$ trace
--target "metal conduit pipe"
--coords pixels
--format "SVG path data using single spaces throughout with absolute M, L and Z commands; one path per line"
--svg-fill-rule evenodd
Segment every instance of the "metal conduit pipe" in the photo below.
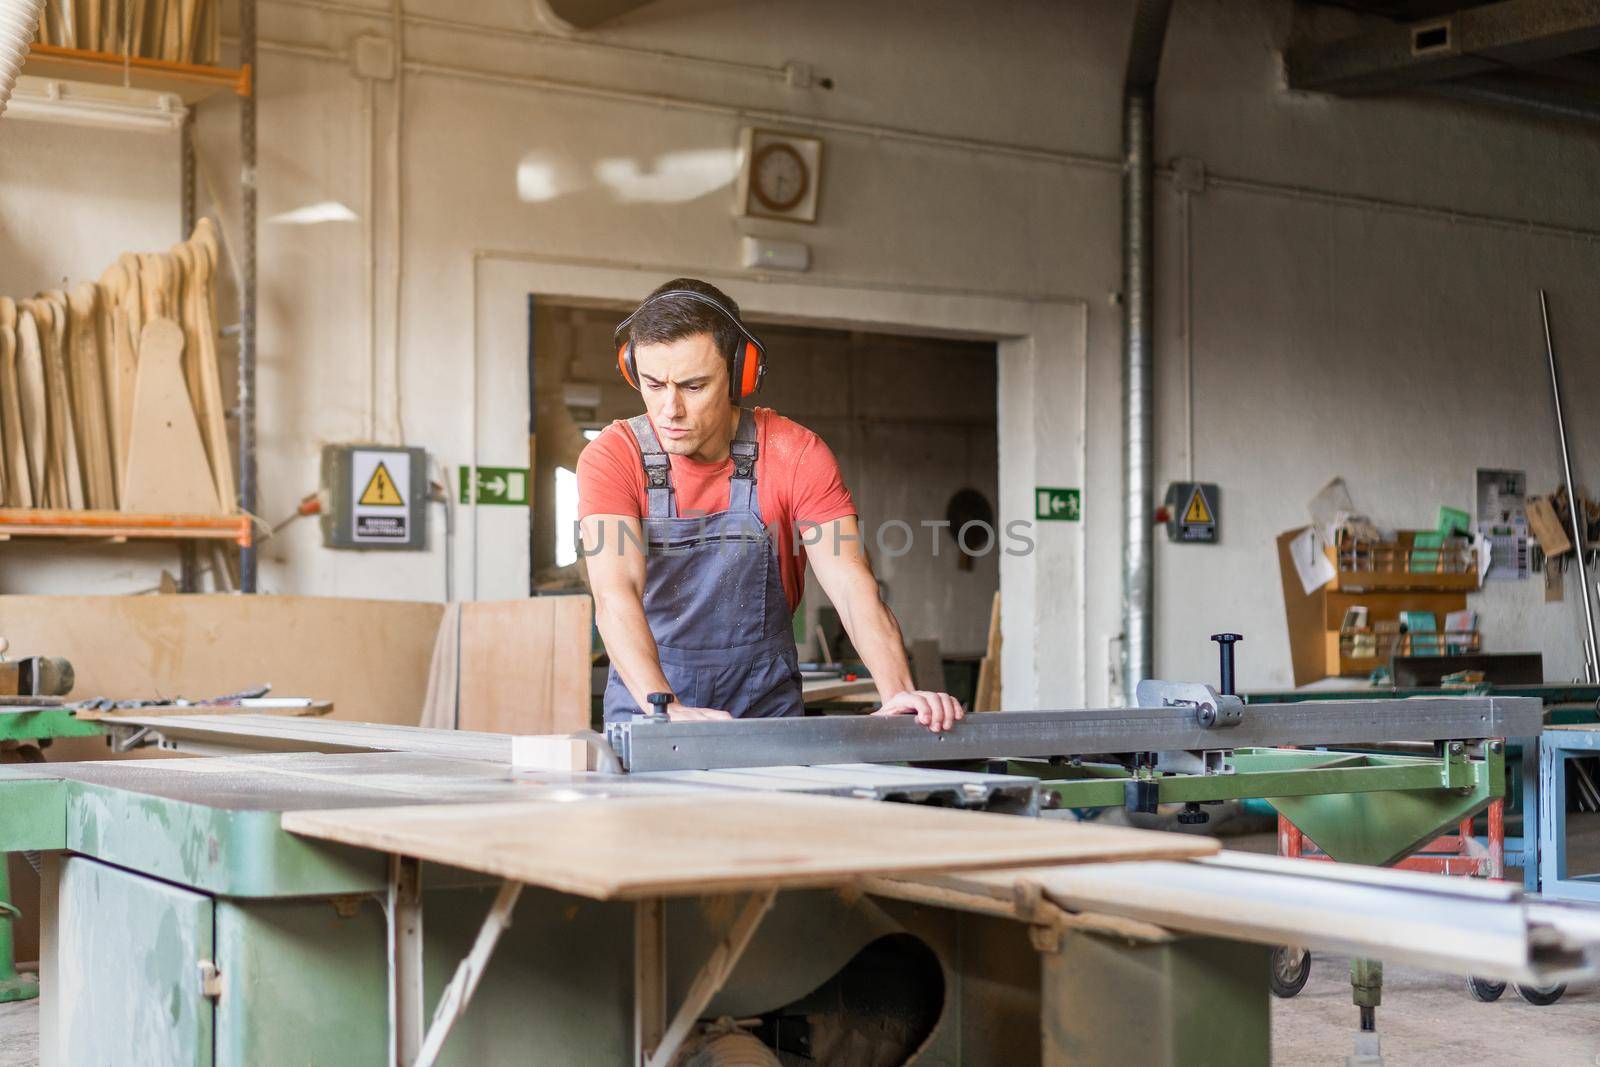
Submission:
M 0 114 L 4 111 L 13 89 L 21 67 L 38 28 L 44 0 L 0 0 Z
M 1136 7 L 1125 77 L 1123 103 L 1123 168 L 1122 179 L 1124 504 L 1122 689 L 1125 704 L 1135 705 L 1137 684 L 1153 674 L 1154 443 L 1152 342 L 1153 278 L 1153 202 L 1154 182 L 1153 133 L 1156 81 L 1172 0 L 1140 0 Z

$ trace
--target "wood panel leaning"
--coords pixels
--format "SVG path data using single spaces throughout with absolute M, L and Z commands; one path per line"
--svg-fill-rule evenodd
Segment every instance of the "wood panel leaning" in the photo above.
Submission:
M 215 289 L 218 242 L 213 221 L 202 217 L 190 239 L 164 253 L 124 254 L 96 281 L 42 293 L 32 299 L 0 299 L 0 507 L 224 516 L 235 511 L 236 485 L 222 390 Z

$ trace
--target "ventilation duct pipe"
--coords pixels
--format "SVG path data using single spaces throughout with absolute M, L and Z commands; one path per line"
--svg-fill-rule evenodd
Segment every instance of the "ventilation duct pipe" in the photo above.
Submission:
M 0 113 L 4 112 L 30 44 L 34 40 L 43 6 L 43 0 L 0 0 Z
M 1124 506 L 1123 569 L 1123 640 L 1122 679 L 1124 703 L 1134 706 L 1137 683 L 1152 674 L 1154 511 L 1152 340 L 1153 278 L 1153 131 L 1156 81 L 1172 0 L 1140 0 L 1136 5 L 1124 84 L 1123 107 L 1124 152 L 1122 185 Z

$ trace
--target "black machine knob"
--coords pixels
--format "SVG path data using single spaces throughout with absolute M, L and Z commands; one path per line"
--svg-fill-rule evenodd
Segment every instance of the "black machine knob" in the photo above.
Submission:
M 1203 824 L 1209 821 L 1209 814 L 1201 810 L 1199 804 L 1191 802 L 1185 804 L 1184 808 L 1177 816 L 1177 820 L 1180 824 L 1189 825 Z
M 1243 640 L 1243 635 L 1232 633 L 1221 633 L 1211 635 L 1210 639 L 1219 645 L 1220 671 L 1220 680 L 1219 693 L 1226 695 L 1236 695 L 1234 666 L 1235 662 L 1234 644 Z
M 650 717 L 664 720 L 668 718 L 667 708 L 675 699 L 675 695 L 670 692 L 654 692 L 647 695 L 647 701 L 651 706 Z

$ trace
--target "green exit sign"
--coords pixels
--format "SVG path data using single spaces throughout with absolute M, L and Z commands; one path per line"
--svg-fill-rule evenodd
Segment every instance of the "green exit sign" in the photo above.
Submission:
M 511 467 L 461 466 L 459 470 L 460 502 L 464 504 L 528 506 L 528 469 Z M 473 493 L 473 475 L 476 471 L 476 499 Z
M 1079 521 L 1081 517 L 1081 490 L 1073 488 L 1061 488 L 1039 487 L 1035 490 L 1036 500 L 1036 519 L 1042 521 Z

